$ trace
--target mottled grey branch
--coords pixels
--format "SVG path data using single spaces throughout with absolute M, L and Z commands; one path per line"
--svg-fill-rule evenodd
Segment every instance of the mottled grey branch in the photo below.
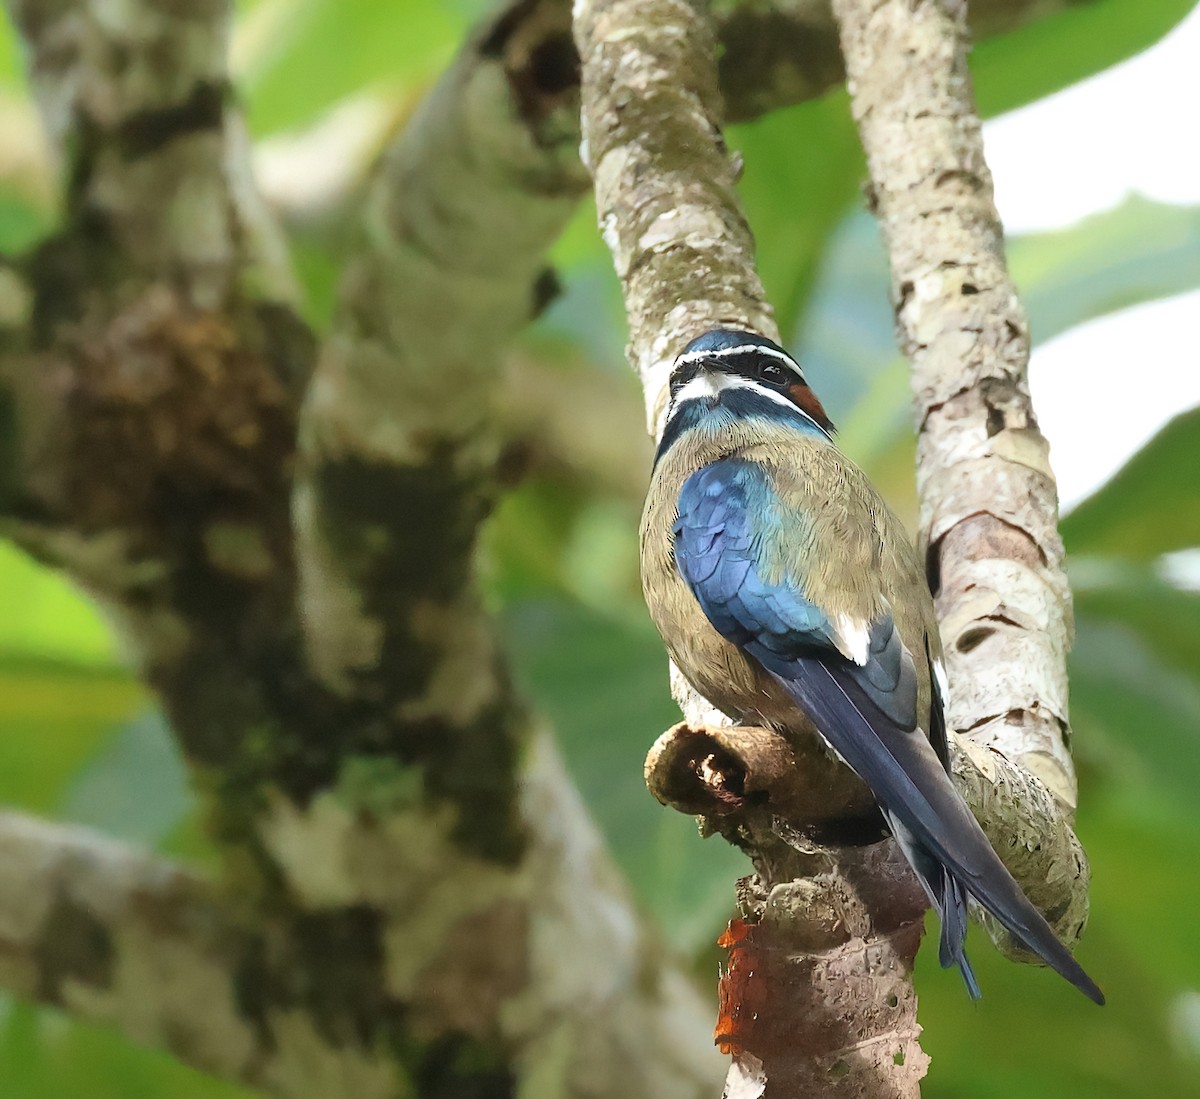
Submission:
M 558 0 L 514 4 L 463 50 L 384 158 L 368 192 L 363 236 L 342 285 L 340 305 L 301 418 L 301 474 L 296 498 L 303 598 L 310 629 L 308 645 L 322 678 L 337 692 L 361 692 L 373 677 L 384 687 L 396 679 L 392 659 L 408 659 L 408 647 L 397 647 L 387 631 L 417 629 L 414 641 L 432 664 L 448 661 L 480 680 L 473 697 L 464 698 L 460 674 L 442 674 L 442 696 L 420 704 L 469 716 L 484 709 L 502 685 L 479 678 L 495 661 L 479 631 L 477 593 L 469 580 L 475 533 L 507 475 L 495 408 L 501 381 L 501 359 L 514 333 L 530 321 L 556 291 L 544 254 L 570 218 L 586 186 L 571 133 L 577 105 L 567 3 Z
M 910 360 L 919 439 L 918 468 L 922 534 L 937 602 L 951 688 L 947 713 L 952 727 L 1030 774 L 1010 777 L 980 808 L 1020 813 L 1021 846 L 1064 853 L 1039 882 L 1017 874 L 1033 898 L 1055 897 L 1050 911 L 1068 940 L 1080 934 L 1086 919 L 1088 866 L 1070 825 L 1077 790 L 1068 745 L 1066 658 L 1072 635 L 1070 599 L 1057 527 L 1057 492 L 1027 388 L 1029 338 L 1026 317 L 1006 268 L 1003 241 L 968 72 L 965 5 L 958 0 L 835 0 L 850 79 L 852 102 L 871 173 L 872 198 L 888 249 L 900 345 Z M 987 789 L 972 782 L 968 793 Z
M 119 249 L 134 270 L 155 275 L 169 267 L 183 296 L 192 306 L 215 307 L 228 300 L 237 279 L 254 280 L 260 296 L 292 301 L 294 293 L 279 232 L 263 208 L 250 180 L 245 134 L 239 114 L 232 109 L 226 59 L 230 9 L 225 0 L 202 0 L 182 6 L 157 4 L 144 0 L 115 7 L 93 3 L 64 4 L 46 0 L 4 0 L 28 48 L 32 88 L 52 147 L 68 162 L 70 217 L 90 216 L 102 242 Z
M 354 703 L 368 702 L 397 721 L 397 742 L 452 796 L 457 818 L 424 824 L 439 853 L 436 879 L 404 870 L 402 862 L 388 874 L 359 856 L 347 865 L 339 903 L 380 891 L 380 873 L 392 879 L 381 895 L 389 954 L 405 977 L 396 994 L 432 1009 L 428 1024 L 501 1035 L 519 1078 L 559 1095 L 699 1096 L 714 1087 L 720 1071 L 694 991 L 650 943 L 545 735 L 530 741 L 529 718 L 515 698 L 474 578 L 475 534 L 508 475 L 496 408 L 503 377 L 501 357 L 514 333 L 534 316 L 555 289 L 543 257 L 587 187 L 573 144 L 577 96 L 566 4 L 515 4 L 465 47 L 381 164 L 368 194 L 366 231 L 342 286 L 340 307 L 301 416 L 301 468 L 295 511 L 306 638 L 316 674 L 331 692 Z M 291 874 L 303 877 L 314 838 L 336 828 L 340 851 L 371 850 L 373 825 L 290 810 L 271 846 Z M 502 984 L 480 984 L 479 975 L 508 957 L 515 968 Z M 413 959 L 413 927 L 418 941 L 442 945 L 437 961 Z M 411 897 L 454 897 L 454 907 L 412 905 Z M 328 885 L 313 881 L 314 900 Z

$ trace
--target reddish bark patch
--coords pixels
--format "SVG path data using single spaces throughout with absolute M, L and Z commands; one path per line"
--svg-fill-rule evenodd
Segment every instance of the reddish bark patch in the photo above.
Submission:
M 729 951 L 728 962 L 720 974 L 718 990 L 719 996 L 718 1020 L 714 1032 L 714 1042 L 723 1053 L 735 1055 L 743 1053 L 755 1045 L 753 1032 L 761 1011 L 767 1008 L 766 974 L 754 937 L 756 925 L 734 917 L 717 941 L 717 945 Z

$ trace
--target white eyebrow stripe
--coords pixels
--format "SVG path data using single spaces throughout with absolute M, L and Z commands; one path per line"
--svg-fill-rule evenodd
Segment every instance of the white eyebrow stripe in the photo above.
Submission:
M 680 355 L 675 361 L 673 370 L 692 363 L 741 355 L 754 354 L 764 355 L 780 360 L 803 379 L 803 372 L 796 360 L 786 353 L 754 344 L 742 344 L 734 347 L 711 351 L 694 351 Z

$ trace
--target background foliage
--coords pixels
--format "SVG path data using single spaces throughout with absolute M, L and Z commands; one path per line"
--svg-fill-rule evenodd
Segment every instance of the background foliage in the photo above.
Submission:
M 1200 545 L 1200 409 L 1182 414 L 1064 523 L 1076 596 L 1078 641 L 1072 660 L 1073 713 L 1082 792 L 1079 825 L 1094 865 L 1093 916 L 1080 956 L 1106 989 L 1111 1006 L 1095 1012 L 1052 975 L 1004 963 L 981 941 L 973 952 L 986 998 L 972 1008 L 955 979 L 922 956 L 921 1016 L 934 1065 L 925 1093 L 930 1099 L 1053 1096 L 1057 1099 L 1195 1094 L 1200 1078 L 1200 944 L 1193 930 L 1200 892 L 1195 860 L 1200 847 L 1200 592 L 1173 582 L 1163 556 Z M 674 719 L 663 654 L 640 601 L 636 555 L 637 488 L 628 477 L 595 478 L 561 463 L 536 461 L 529 477 L 505 502 L 486 533 L 485 569 L 522 683 L 556 725 L 577 780 L 648 912 L 706 981 L 714 973 L 712 941 L 728 913 L 741 855 L 697 835 L 691 822 L 654 804 L 641 785 L 641 758 L 652 739 Z M 895 354 L 881 245 L 858 196 L 863 166 L 843 93 L 732 131 L 747 164 L 741 193 L 761 242 L 761 270 L 782 322 L 843 432 L 843 442 L 904 512 L 913 516 L 912 447 L 904 369 Z M 85 824 L 196 861 L 210 857 L 170 737 L 96 608 L 57 577 L 0 545 L 0 803 Z M 254 136 L 278 150 L 349 97 L 369 97 L 399 123 L 451 56 L 484 0 L 245 0 L 233 57 Z M 1116 309 L 1200 286 L 1200 211 L 1134 198 L 1070 229 L 1012 239 L 1010 257 L 1039 341 Z M 0 999 L 0 1087 L 6 1099 L 217 1098 L 238 1091 L 54 1013 Z M 650 460 L 632 380 L 622 361 L 622 311 L 607 257 L 585 207 L 556 250 L 566 292 L 522 341 L 519 355 L 564 373 L 564 385 L 595 393 L 597 376 L 613 399 L 578 409 Z M 973 64 L 980 102 L 990 115 L 1034 99 L 1150 45 L 1190 8 L 1192 0 L 1111 0 L 1064 12 L 978 49 Z M 0 159 L 0 251 L 20 251 L 54 226 L 55 200 L 43 177 L 13 156 Z M 295 256 L 315 324 L 330 314 L 339 263 L 337 217 L 294 217 Z M 28 101 L 10 28 L 0 24 L 0 144 L 28 118 Z

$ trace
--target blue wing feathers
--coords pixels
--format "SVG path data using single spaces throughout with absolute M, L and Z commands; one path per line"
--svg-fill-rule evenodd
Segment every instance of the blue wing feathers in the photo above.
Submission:
M 768 521 L 766 504 L 771 490 L 763 469 L 743 459 L 729 459 L 705 467 L 690 477 L 681 490 L 674 532 L 676 565 L 717 630 L 737 645 L 757 640 L 781 657 L 800 648 L 829 647 L 828 620 L 820 608 L 807 598 L 797 584 L 767 584 L 757 570 L 763 541 L 762 524 Z M 719 567 L 713 564 L 713 555 L 721 558 Z
M 787 679 L 792 660 L 801 655 L 837 654 L 838 650 L 829 616 L 804 590 L 802 576 L 788 576 L 770 583 L 761 574 L 762 555 L 777 532 L 778 514 L 767 473 L 756 463 L 732 457 L 705 467 L 688 478 L 681 490 L 674 529 L 676 566 L 713 625 L 733 644 L 759 647 L 758 657 L 766 667 Z M 868 663 L 863 667 L 853 666 L 864 691 L 901 729 L 915 729 L 917 692 L 915 671 L 890 617 L 884 614 L 871 626 Z

